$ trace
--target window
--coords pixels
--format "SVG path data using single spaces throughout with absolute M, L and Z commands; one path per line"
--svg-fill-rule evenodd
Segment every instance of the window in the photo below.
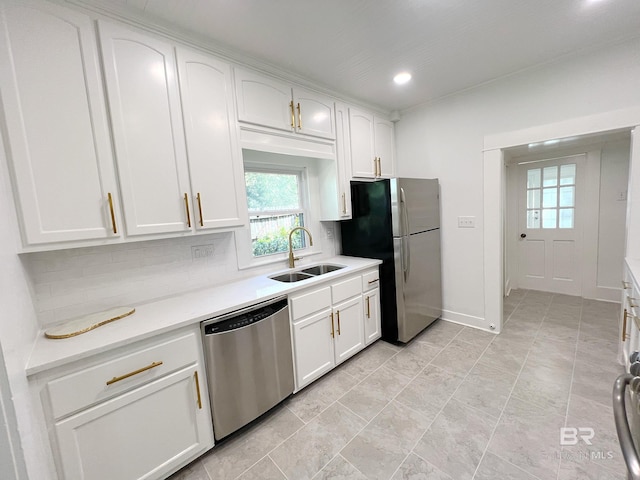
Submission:
M 302 170 L 296 169 L 285 169 L 272 170 L 263 168 L 245 167 L 245 178 L 247 199 L 250 221 L 250 233 L 252 254 L 254 258 L 288 251 L 288 236 L 291 229 L 298 226 L 305 226 L 304 189 Z M 301 231 L 296 231 L 292 237 L 294 250 L 306 248 L 306 238 Z
M 536 168 L 527 170 L 527 229 L 553 229 L 557 228 L 564 229 L 574 228 L 576 175 L 576 164 L 565 164 L 565 165 Z

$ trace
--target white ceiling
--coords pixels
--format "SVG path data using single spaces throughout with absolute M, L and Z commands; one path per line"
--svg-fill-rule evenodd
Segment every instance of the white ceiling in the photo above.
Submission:
M 595 48 L 640 36 L 640 0 L 234 0 L 67 0 L 94 5 L 119 13 L 130 14 L 157 24 L 208 39 L 224 48 L 292 72 L 315 83 L 389 110 L 402 110 L 537 65 L 549 62 L 575 52 Z M 395 86 L 391 78 L 401 69 L 413 73 L 413 82 L 403 87 Z

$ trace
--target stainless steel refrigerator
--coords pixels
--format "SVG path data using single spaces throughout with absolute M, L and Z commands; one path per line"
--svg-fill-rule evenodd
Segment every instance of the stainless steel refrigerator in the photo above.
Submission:
M 406 343 L 442 315 L 440 226 L 439 187 L 438 179 L 417 179 L 396 178 L 374 181 L 351 181 L 352 219 L 341 222 L 342 253 L 346 255 L 381 259 L 383 263 L 380 268 L 380 290 L 382 321 L 382 338 L 388 341 Z

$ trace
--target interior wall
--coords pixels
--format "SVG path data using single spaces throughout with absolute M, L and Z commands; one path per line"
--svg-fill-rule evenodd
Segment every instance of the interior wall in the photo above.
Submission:
M 637 80 L 640 76 L 640 38 L 604 49 L 567 58 L 496 81 L 404 112 L 396 127 L 398 175 L 440 179 L 442 206 L 443 284 L 444 318 L 465 322 L 467 315 L 472 322 L 487 329 L 492 319 L 485 319 L 483 227 L 487 219 L 483 218 L 483 155 L 484 137 L 491 134 L 507 132 L 640 105 L 640 91 L 637 87 Z M 476 229 L 458 229 L 457 216 L 476 216 Z
M 607 143 L 602 147 L 601 156 L 600 189 L 599 227 L 598 238 L 597 287 L 615 290 L 618 301 L 620 297 L 619 292 L 624 259 L 625 228 L 627 201 L 627 188 L 629 177 L 630 147 L 630 139 Z
M 31 397 L 24 369 L 31 351 L 32 345 L 38 330 L 37 317 L 31 293 L 32 288 L 29 276 L 17 254 L 17 237 L 18 227 L 10 189 L 5 153 L 0 137 L 0 226 L 0 272 L 0 304 L 2 308 L 0 315 L 0 346 L 4 360 L 4 367 L 0 371 L 3 401 L 7 401 L 4 410 L 8 431 L 12 444 L 12 457 L 20 475 L 28 471 L 28 479 L 52 479 L 53 468 L 48 440 L 40 427 L 38 412 L 41 411 L 40 405 L 34 403 Z

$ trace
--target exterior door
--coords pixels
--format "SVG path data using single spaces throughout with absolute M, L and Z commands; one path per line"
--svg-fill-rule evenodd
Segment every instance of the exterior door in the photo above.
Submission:
M 518 257 L 519 287 L 524 288 L 580 296 L 582 292 L 582 234 L 584 214 L 580 206 L 584 198 L 586 158 L 584 154 L 551 160 L 519 164 L 518 201 L 518 222 L 519 228 Z

